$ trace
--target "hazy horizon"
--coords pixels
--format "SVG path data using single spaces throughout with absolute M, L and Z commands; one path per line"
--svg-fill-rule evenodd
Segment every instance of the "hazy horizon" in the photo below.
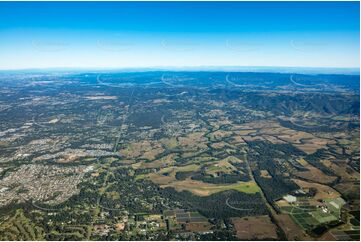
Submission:
M 360 75 L 360 68 L 349 68 L 327 67 L 299 67 L 277 66 L 153 66 L 151 67 L 125 67 L 113 68 L 85 67 L 62 67 L 40 68 L 12 69 L 0 69 L 0 73 L 25 72 L 23 73 L 60 72 L 111 72 L 158 72 L 156 71 L 165 72 L 244 72 L 283 73 L 306 74 L 329 74 L 352 75 Z

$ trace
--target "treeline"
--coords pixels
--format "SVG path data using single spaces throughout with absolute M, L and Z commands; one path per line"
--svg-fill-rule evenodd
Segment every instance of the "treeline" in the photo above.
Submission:
M 208 196 L 202 197 L 193 195 L 193 194 L 187 191 L 179 192 L 175 191 L 174 188 L 166 188 L 161 191 L 163 196 L 167 197 L 172 200 L 181 202 L 189 208 L 196 209 L 203 215 L 209 218 L 216 218 L 223 219 L 233 217 L 253 216 L 258 215 L 262 215 L 267 214 L 267 208 L 263 202 L 260 193 L 251 194 L 243 193 L 232 190 L 218 193 Z
M 299 131 L 308 132 L 329 132 L 342 131 L 342 129 L 336 128 L 335 127 L 331 128 L 328 126 L 319 126 L 321 125 L 315 126 L 311 126 L 307 127 L 303 126 L 300 126 L 289 121 L 278 119 L 279 123 L 284 127 Z
M 326 150 L 324 149 L 319 149 L 314 153 L 306 156 L 305 159 L 307 162 L 319 169 L 324 173 L 327 175 L 334 176 L 335 174 L 332 170 L 323 164 L 320 160 L 325 159 L 329 158 L 328 157 L 325 153 Z
M 255 174 L 255 179 L 264 192 L 265 195 L 267 200 L 271 203 L 276 200 L 283 197 L 285 195 L 299 188 L 295 183 L 288 179 L 287 180 L 282 177 L 276 176 L 274 176 L 270 179 L 261 177 L 259 171 L 257 171 L 253 174 Z

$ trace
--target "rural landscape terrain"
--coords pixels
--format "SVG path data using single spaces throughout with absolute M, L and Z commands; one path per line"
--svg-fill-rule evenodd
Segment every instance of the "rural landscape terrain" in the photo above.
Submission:
M 360 75 L 236 72 L 196 71 L 80 72 L 36 72 L 2 71 L 0 75 L 0 240 L 321 240 L 360 240 Z

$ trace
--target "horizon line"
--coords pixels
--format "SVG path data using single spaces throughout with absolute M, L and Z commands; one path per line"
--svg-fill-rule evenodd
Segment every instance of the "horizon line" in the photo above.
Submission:
M 168 66 L 130 66 L 108 67 L 93 66 L 89 67 L 68 67 L 64 66 L 44 67 L 36 67 L 14 68 L 0 68 L 0 71 L 10 71 L 33 70 L 37 70 L 60 69 L 102 69 L 106 70 L 137 69 L 162 69 L 160 68 L 169 69 L 178 69 L 182 68 L 186 69 L 209 68 L 286 68 L 303 69 L 301 68 L 308 69 L 349 69 L 360 70 L 360 66 L 356 67 L 349 67 L 327 66 L 262 66 L 254 65 L 256 66 L 230 65 L 210 65 L 188 66 L 175 66 L 170 65 Z
M 360 67 L 317 67 L 295 66 L 140 66 L 138 67 L 48 67 L 40 68 L 36 67 L 32 68 L 0 69 L 0 72 L 25 72 L 58 71 L 62 72 L 69 71 L 132 71 L 222 71 L 235 72 L 239 71 L 248 72 L 278 72 L 280 73 L 284 72 L 288 73 L 291 71 L 297 70 L 303 72 L 315 74 L 345 74 L 360 75 Z M 327 73 L 321 73 L 325 71 Z

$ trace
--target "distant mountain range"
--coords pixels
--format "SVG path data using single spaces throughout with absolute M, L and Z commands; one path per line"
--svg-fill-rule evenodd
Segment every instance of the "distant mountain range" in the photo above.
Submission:
M 155 66 L 153 67 L 135 67 L 113 68 L 100 68 L 96 67 L 92 68 L 64 68 L 60 67 L 58 68 L 34 68 L 30 69 L 8 70 L 0 70 L 0 72 L 13 73 L 23 72 L 24 73 L 36 73 L 59 72 L 93 72 L 91 71 L 99 72 L 103 71 L 110 72 L 133 72 L 156 71 L 214 71 L 237 72 L 257 72 L 280 73 L 287 73 L 310 74 L 337 74 L 356 75 L 360 74 L 360 68 L 347 68 L 325 67 L 283 67 L 261 66 L 196 66 L 192 67 L 188 66 L 169 66 L 159 67 Z

